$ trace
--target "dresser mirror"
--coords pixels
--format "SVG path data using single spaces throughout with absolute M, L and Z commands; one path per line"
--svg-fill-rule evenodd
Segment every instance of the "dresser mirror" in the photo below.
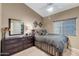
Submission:
M 9 27 L 10 29 L 9 34 L 10 36 L 15 35 L 20 35 L 24 34 L 24 24 L 21 20 L 13 19 L 10 18 L 9 21 Z

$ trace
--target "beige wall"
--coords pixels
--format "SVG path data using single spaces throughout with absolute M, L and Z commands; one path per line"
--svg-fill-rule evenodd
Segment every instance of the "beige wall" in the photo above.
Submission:
M 33 28 L 33 21 L 35 21 L 35 20 L 39 22 L 40 21 L 42 21 L 42 17 L 29 8 L 25 6 L 26 5 L 19 3 L 21 4 L 13 4 L 15 3 L 11 4 L 13 3 L 8 4 L 6 3 L 7 4 L 2 4 L 2 27 L 6 27 L 7 26 L 8 28 L 8 19 L 11 18 L 22 20 L 24 21 L 25 26 L 28 26 L 30 30 L 31 29 Z M 48 20 L 50 19 L 46 19 L 49 17 L 47 17 L 43 19 L 44 21 L 43 20 L 44 24 L 44 27 L 49 31 L 47 32 L 51 32 L 49 33 L 53 32 L 53 27 L 52 24 L 53 26 L 52 21 L 55 20 L 61 20 L 74 17 L 77 17 L 77 21 L 76 26 L 77 24 L 76 28 L 76 32 L 77 36 L 72 37 L 74 36 L 70 37 L 69 36 L 71 43 L 72 47 L 75 48 L 79 49 L 79 26 L 78 28 L 79 24 L 79 7 L 75 7 L 77 8 L 74 8 L 70 10 L 65 11 L 54 15 L 48 16 L 52 18 L 52 19 Z
M 0 5 L 0 53 L 1 51 L 1 15 L 2 17 L 1 12 L 1 2 Z
M 2 26 L 4 27 L 8 27 L 8 19 L 10 18 L 22 20 L 24 21 L 25 26 L 28 26 L 28 29 L 32 29 L 33 27 L 33 23 L 35 20 L 39 22 L 42 21 L 42 17 L 35 12 L 31 9 L 26 6 L 25 4 L 21 3 L 6 3 L 2 4 Z M 25 31 L 26 33 L 26 30 Z
M 69 38 L 71 42 L 72 48 L 76 48 L 79 49 L 79 7 L 78 7 L 65 11 L 59 13 L 49 16 L 51 19 L 48 19 L 48 17 L 45 17 L 43 20 L 45 28 L 49 31 L 47 32 L 51 32 L 49 33 L 53 32 L 53 21 L 56 20 L 64 20 L 68 18 L 70 18 L 77 17 L 76 22 L 76 36 L 70 36 Z

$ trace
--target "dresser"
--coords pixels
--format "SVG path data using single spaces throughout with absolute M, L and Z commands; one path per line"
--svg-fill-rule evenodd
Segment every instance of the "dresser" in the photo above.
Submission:
M 34 45 L 34 37 L 32 36 L 27 36 L 23 37 L 12 37 L 10 38 L 2 39 L 1 44 L 1 53 L 2 51 L 1 55 L 3 56 L 6 56 L 11 55 L 18 52 L 28 48 Z

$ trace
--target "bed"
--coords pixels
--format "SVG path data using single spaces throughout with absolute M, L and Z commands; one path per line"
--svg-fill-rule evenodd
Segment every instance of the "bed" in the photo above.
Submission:
M 35 46 L 47 53 L 53 56 L 62 56 L 63 54 L 64 49 L 69 49 L 69 41 L 68 37 L 63 35 L 57 34 L 46 34 L 44 35 L 35 35 Z

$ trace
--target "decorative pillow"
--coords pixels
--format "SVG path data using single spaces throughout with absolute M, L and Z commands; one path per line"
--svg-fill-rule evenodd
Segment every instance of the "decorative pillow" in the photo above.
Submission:
M 38 30 L 37 33 L 39 35 L 46 35 L 47 34 L 47 30 L 45 29 L 40 29 L 42 30 Z

